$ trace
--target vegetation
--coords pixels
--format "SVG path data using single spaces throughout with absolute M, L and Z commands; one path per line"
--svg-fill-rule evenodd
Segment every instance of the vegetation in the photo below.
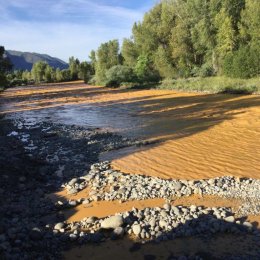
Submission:
M 57 82 L 81 79 L 91 84 L 98 84 L 116 87 L 123 85 L 139 86 L 152 85 L 162 82 L 162 86 L 176 89 L 197 90 L 217 92 L 248 92 L 257 91 L 259 84 L 257 79 L 260 75 L 260 9 L 259 0 L 178 0 L 161 0 L 148 12 L 144 16 L 142 21 L 134 24 L 132 30 L 132 36 L 128 39 L 124 39 L 121 50 L 118 40 L 111 40 L 101 44 L 96 51 L 92 50 L 89 56 L 90 62 L 81 62 L 72 56 L 69 60 L 69 68 L 61 70 L 52 68 L 45 62 L 41 61 L 34 64 L 31 71 L 16 72 L 6 75 L 6 68 L 0 75 L 2 81 L 8 79 L 11 85 L 21 84 L 27 84 L 31 82 Z M 247 81 L 241 79 L 253 79 Z
M 7 85 L 8 84 L 7 73 L 9 71 L 12 69 L 12 66 L 9 60 L 9 59 L 4 57 L 5 50 L 3 46 L 0 46 L 0 87 L 1 89 Z
M 175 79 L 166 79 L 162 81 L 158 88 L 163 89 L 169 89 L 181 91 L 192 92 L 198 92 L 219 93 L 245 94 L 250 94 L 255 93 L 260 94 L 260 79 L 258 78 L 244 79 L 240 79 L 230 78 L 223 76 L 218 76 L 214 77 L 203 77 Z
M 6 87 L 13 86 L 33 84 L 38 83 L 42 83 L 63 82 L 82 79 L 87 83 L 91 78 L 94 74 L 93 67 L 90 63 L 86 62 L 81 62 L 73 57 L 69 58 L 69 68 L 61 70 L 59 68 L 55 69 L 48 64 L 47 62 L 43 61 L 39 61 L 34 64 L 31 71 L 25 70 L 17 70 L 11 71 L 12 67 L 9 60 L 7 58 L 3 58 L 4 51 L 4 47 L 0 47 L 0 50 L 2 54 L 0 60 L 0 86 Z
M 232 80 L 225 77 L 246 79 L 260 76 L 260 6 L 258 0 L 192 0 L 186 1 L 162 0 L 146 13 L 142 21 L 134 24 L 131 37 L 123 41 L 121 52 L 117 39 L 101 44 L 97 51 L 91 51 L 91 63 L 95 70 L 95 82 L 98 84 L 119 86 L 123 82 L 142 85 L 159 81 L 168 82 L 178 88 L 185 82 L 190 88 L 192 83 L 195 90 L 198 82 L 202 83 L 201 89 L 207 88 L 217 92 L 227 90 L 229 86 L 233 89 L 234 84 L 239 84 L 237 88 L 248 87 L 254 89 L 254 85 L 247 84 L 242 80 Z M 205 82 L 213 85 L 203 85 L 205 76 Z M 133 73 L 130 78 L 126 71 Z M 211 76 L 217 77 L 210 81 Z M 189 78 L 197 78 L 192 80 Z

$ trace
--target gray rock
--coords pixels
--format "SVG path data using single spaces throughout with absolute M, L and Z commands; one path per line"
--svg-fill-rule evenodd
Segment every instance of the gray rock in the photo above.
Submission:
M 226 221 L 232 223 L 236 222 L 235 221 L 235 220 L 234 216 L 228 216 L 230 217 L 226 217 L 225 220 Z
M 88 218 L 87 218 L 86 222 L 87 224 L 91 224 L 96 223 L 94 222 L 98 219 L 97 218 L 93 216 Z
M 70 202 L 69 200 L 69 205 L 72 206 L 76 206 L 77 205 L 77 201 L 73 200 L 71 200 Z
M 162 220 L 159 221 L 159 226 L 162 228 L 166 228 L 168 224 L 166 221 Z
M 62 222 L 58 223 L 54 226 L 55 231 L 56 230 L 59 230 L 64 228 L 65 224 Z
M 177 191 L 181 190 L 182 186 L 183 185 L 179 182 L 177 182 L 173 184 L 173 187 L 175 191 Z
M 119 215 L 115 216 L 112 216 L 106 219 L 101 222 L 101 228 L 108 229 L 112 228 L 114 229 L 118 227 L 121 227 L 123 225 L 124 221 L 123 222 L 123 217 Z
M 149 224 L 152 228 L 153 227 L 156 225 L 156 221 L 153 217 L 149 222 Z
M 113 232 L 113 236 L 120 237 L 122 237 L 124 234 L 124 229 L 122 227 L 118 227 L 114 229 Z
M 247 221 L 243 223 L 243 225 L 250 229 L 254 226 L 249 222 L 248 223 Z
M 77 190 L 79 189 L 74 188 L 70 189 L 67 193 L 70 195 L 75 194 L 79 191 Z
M 73 178 L 68 184 L 71 186 L 72 186 L 76 183 L 78 179 L 77 178 Z
M 135 235 L 139 235 L 141 232 L 141 226 L 138 224 L 134 225 L 132 227 L 133 232 Z
M 168 211 L 171 209 L 171 204 L 169 203 L 167 203 L 163 205 L 163 208 Z

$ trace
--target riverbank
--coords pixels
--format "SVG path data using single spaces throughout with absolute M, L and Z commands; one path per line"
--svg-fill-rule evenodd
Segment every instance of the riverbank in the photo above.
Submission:
M 1 135 L 0 141 L 3 148 L 0 159 L 2 195 L 0 239 L 1 255 L 21 259 L 46 257 L 74 259 L 78 257 L 96 259 L 104 259 L 103 251 L 117 259 L 125 255 L 126 259 L 174 259 L 185 255 L 189 259 L 220 258 L 259 259 L 259 213 L 260 209 L 259 188 L 259 137 L 259 96 L 249 96 L 193 94 L 162 90 L 126 90 L 87 86 L 81 83 L 9 89 L 1 97 L 2 104 Z M 111 163 L 103 160 L 110 155 L 116 156 Z M 121 161 L 121 169 L 115 165 Z
M 109 162 L 90 164 L 98 160 L 97 156 L 102 151 L 109 149 L 116 149 L 122 146 L 135 144 L 116 136 L 95 130 L 46 124 L 29 126 L 18 121 L 14 123 L 1 119 L 1 145 L 4 149 L 5 158 L 1 157 L 2 180 L 1 197 L 1 241 L 2 257 L 17 259 L 45 257 L 62 258 L 62 252 L 72 249 L 65 253 L 65 259 L 75 259 L 76 254 L 86 258 L 86 251 L 92 250 L 97 259 L 103 255 L 98 253 L 95 244 L 104 249 L 109 247 L 109 254 L 119 257 L 127 249 L 126 255 L 130 259 L 135 256 L 140 259 L 162 255 L 172 258 L 183 255 L 193 257 L 222 257 L 249 256 L 258 257 L 259 239 L 258 218 L 252 216 L 259 214 L 259 181 L 250 179 L 237 179 L 229 177 L 198 181 L 170 180 L 137 175 L 129 175 L 111 169 Z M 178 245 L 190 243 L 190 248 L 162 249 L 170 246 L 171 241 Z M 119 223 L 115 224 L 108 216 L 116 216 L 120 218 Z M 241 245 L 241 251 L 234 247 L 247 237 Z M 28 141 L 30 149 L 24 152 L 24 145 Z M 210 241 L 210 247 L 205 248 L 205 241 Z M 96 147 L 87 147 L 86 140 Z M 232 244 L 228 247 L 223 246 L 228 240 Z M 107 207 L 110 211 L 106 212 L 104 201 L 108 203 Z M 86 154 L 79 157 L 79 150 Z M 81 245 L 81 249 L 77 249 L 77 245 Z M 66 167 L 60 167 L 62 163 Z M 64 191 L 54 192 L 61 189 Z
M 129 144 L 127 139 L 122 140 L 122 137 L 97 129 L 85 129 L 74 126 L 69 127 L 42 122 L 38 124 L 30 123 L 20 120 L 12 121 L 7 119 L 1 118 L 0 123 L 0 134 L 1 154 L 0 158 L 1 178 L 1 187 L 0 191 L 1 197 L 0 220 L 0 256 L 4 259 L 16 259 L 61 258 L 61 251 L 69 247 L 69 239 L 58 237 L 53 232 L 53 226 L 57 222 L 65 220 L 63 216 L 52 201 L 46 195 L 60 190 L 63 182 L 72 178 L 81 176 L 84 171 L 88 170 L 91 164 L 98 161 L 98 156 L 101 151 L 119 148 Z

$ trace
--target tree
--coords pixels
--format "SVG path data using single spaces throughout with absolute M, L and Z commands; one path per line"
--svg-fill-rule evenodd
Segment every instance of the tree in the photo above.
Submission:
M 89 57 L 91 66 L 92 68 L 93 74 L 95 74 L 95 69 L 97 60 L 96 59 L 96 52 L 93 50 L 91 50 Z
M 257 58 L 260 54 L 260 7 L 259 0 L 161 0 L 149 11 L 144 15 L 143 20 L 134 24 L 132 30 L 132 36 L 128 39 L 123 39 L 122 50 L 123 61 L 121 62 L 118 50 L 114 56 L 118 62 L 110 63 L 108 43 L 102 44 L 97 52 L 95 63 L 96 77 L 100 83 L 106 82 L 106 71 L 114 65 L 121 64 L 131 67 L 138 75 L 140 80 L 148 81 L 148 76 L 152 77 L 157 74 L 162 78 L 221 75 L 226 64 L 230 63 L 231 57 L 235 61 L 242 60 L 243 55 L 246 55 L 246 50 L 250 51 L 250 59 L 253 64 L 245 63 L 247 67 L 252 67 L 254 62 L 251 55 L 253 52 Z M 250 68 L 245 71 L 235 70 L 244 75 L 255 75 L 254 68 Z M 247 62 L 249 57 L 244 57 Z
M 126 38 L 123 40 L 122 49 L 123 62 L 126 66 L 127 65 L 131 67 L 134 67 L 136 63 L 138 56 L 138 51 L 135 44 L 131 39 L 126 39 Z
M 134 71 L 137 76 L 137 77 L 141 83 L 152 82 L 158 82 L 160 78 L 158 72 L 153 69 L 152 66 L 152 65 L 147 55 L 140 55 L 137 60 L 136 67 L 135 65 Z
M 78 75 L 79 71 L 80 62 L 76 57 L 76 60 L 73 56 L 69 58 L 69 64 L 70 76 L 71 80 L 76 80 L 78 79 Z
M 79 75 L 78 73 L 79 78 L 84 80 L 85 83 L 88 83 L 92 76 L 94 72 L 91 63 L 89 63 L 85 61 L 86 62 L 81 62 L 79 68 Z
M 248 44 L 255 48 L 259 49 L 260 43 L 260 5 L 258 0 L 246 0 L 245 4 L 245 8 L 241 13 L 241 21 L 239 25 L 240 29 L 241 36 L 243 43 L 244 44 Z
M 46 82 L 50 83 L 53 82 L 54 82 L 55 78 L 54 69 L 50 66 L 47 64 L 45 70 L 44 79 L 45 77 Z
M 36 62 L 33 66 L 31 72 L 33 78 L 36 83 L 38 83 L 42 82 L 45 78 L 45 70 L 47 66 L 47 63 L 42 61 L 38 61 L 40 62 Z
M 111 41 L 101 44 L 97 51 L 97 59 L 95 68 L 96 72 L 96 78 L 97 82 L 102 84 L 106 82 L 106 70 L 107 70 L 112 67 L 119 64 L 119 44 L 118 40 L 111 40 Z
M 12 67 L 12 65 L 9 59 L 5 57 L 4 58 L 5 48 L 2 46 L 0 46 L 0 86 L 6 87 L 8 84 L 7 77 L 7 72 L 11 71 Z

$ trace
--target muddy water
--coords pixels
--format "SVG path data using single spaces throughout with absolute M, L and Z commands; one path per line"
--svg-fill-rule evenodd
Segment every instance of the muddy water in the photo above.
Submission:
M 113 160 L 113 166 L 125 172 L 153 175 L 168 178 L 195 179 L 208 178 L 226 175 L 242 176 L 259 178 L 260 166 L 260 96 L 217 95 L 182 93 L 176 93 L 172 91 L 154 90 L 112 90 L 99 87 L 92 87 L 79 83 L 58 85 L 11 89 L 2 94 L 5 99 L 4 109 L 1 113 L 7 113 L 11 117 L 22 117 L 28 123 L 43 120 L 48 120 L 64 124 L 72 124 L 90 127 L 99 127 L 114 131 L 130 137 L 157 140 L 156 144 L 139 148 L 133 147 L 102 155 L 102 159 Z

